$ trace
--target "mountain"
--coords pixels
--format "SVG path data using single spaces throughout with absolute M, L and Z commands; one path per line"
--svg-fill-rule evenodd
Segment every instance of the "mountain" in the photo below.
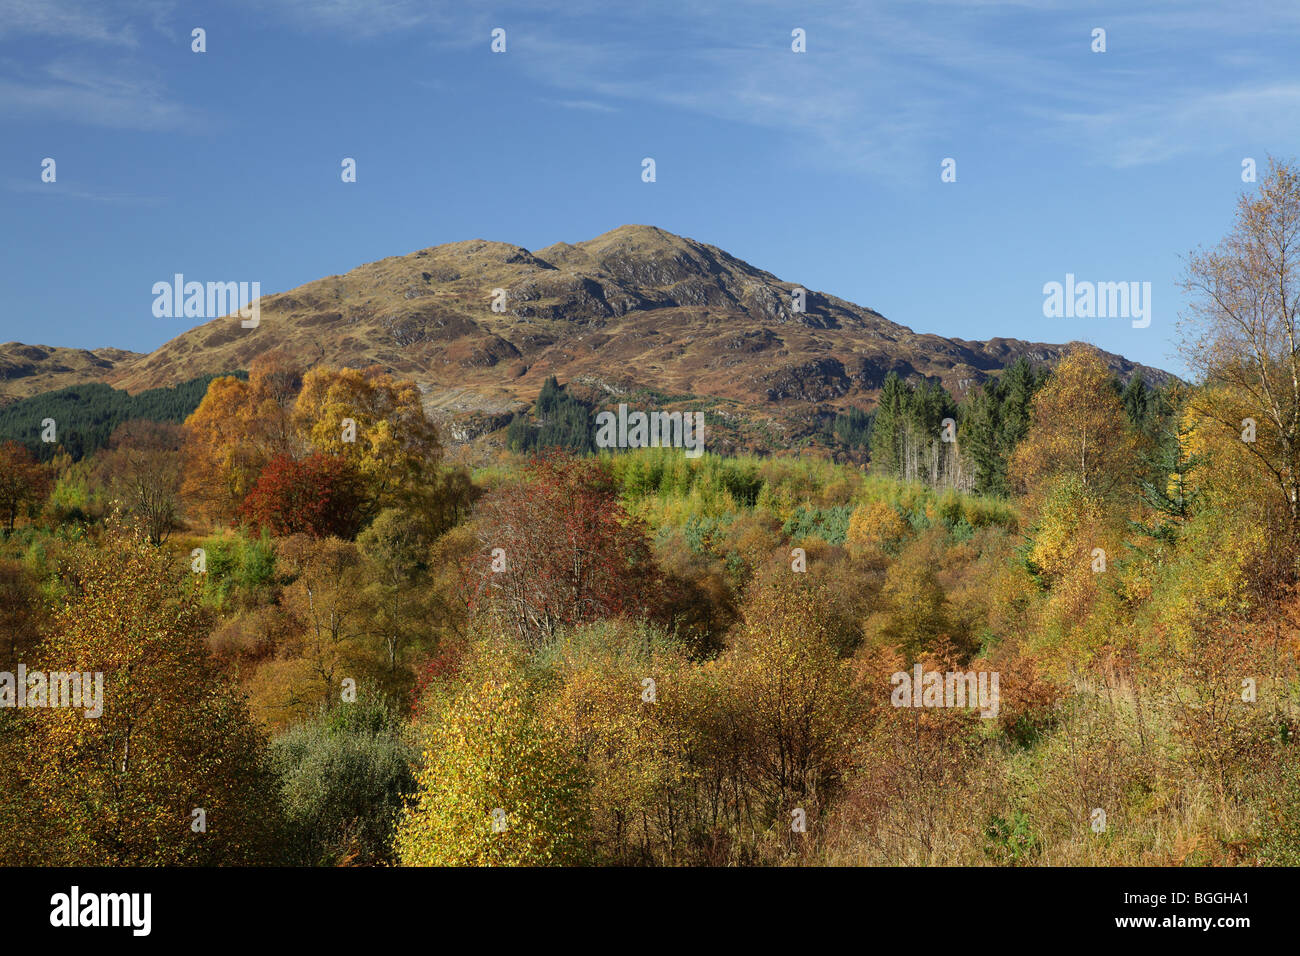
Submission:
M 89 350 L 41 346 L 10 342 L 0 345 L 0 403 L 39 394 L 67 386 L 106 380 L 122 367 L 145 357 L 141 354 L 112 348 Z
M 238 317 L 219 318 L 189 330 L 149 354 L 85 352 L 78 369 L 70 356 L 46 359 L 49 380 L 78 375 L 136 392 L 248 365 L 258 354 L 283 348 L 306 365 L 384 366 L 421 384 L 431 414 L 450 423 L 453 435 L 463 438 L 501 425 L 509 413 L 530 404 L 549 375 L 600 401 L 684 402 L 711 412 L 709 421 L 734 422 L 736 442 L 747 445 L 759 431 L 778 442 L 815 431 L 818 419 L 853 406 L 869 408 L 887 374 L 936 378 L 957 395 L 1023 356 L 1037 365 L 1056 363 L 1066 346 L 997 338 L 983 343 L 916 333 L 872 310 L 824 293 L 807 290 L 804 312 L 794 312 L 792 296 L 797 287 L 713 247 L 651 226 L 627 225 L 576 245 L 561 242 L 533 252 L 507 243 L 474 240 L 446 244 L 382 260 L 261 299 L 259 327 L 245 330 Z M 1153 385 L 1173 377 L 1106 352 L 1109 367 L 1125 381 L 1138 370 Z M 0 369 L 24 348 L 51 353 L 71 351 L 12 345 L 0 348 Z M 32 393 L 9 390 L 14 378 L 0 380 L 0 396 Z

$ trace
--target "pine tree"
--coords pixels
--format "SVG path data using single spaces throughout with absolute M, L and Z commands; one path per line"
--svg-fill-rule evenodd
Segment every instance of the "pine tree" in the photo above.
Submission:
M 1152 395 L 1144 380 L 1140 371 L 1133 374 L 1121 394 L 1121 401 L 1134 429 L 1143 434 L 1148 434 L 1153 408 Z
M 1003 400 L 1003 388 L 999 379 L 990 379 L 969 394 L 963 410 L 961 437 L 962 447 L 973 469 L 973 490 L 979 494 L 1006 494 L 1005 480 L 1006 458 L 1002 450 L 1000 438 L 1001 407 Z
M 907 400 L 908 387 L 896 373 L 891 371 L 886 377 L 878 400 L 871 440 L 871 459 L 873 470 L 894 477 L 902 477 L 901 437 Z
M 1140 482 L 1139 493 L 1141 500 L 1156 513 L 1156 520 L 1150 526 L 1131 521 L 1132 526 L 1155 538 L 1172 543 L 1177 539 L 1181 525 L 1190 516 L 1196 495 L 1189 475 L 1203 462 L 1201 456 L 1188 454 L 1184 443 L 1174 436 L 1174 440 L 1163 444 L 1153 463 L 1165 479 L 1161 482 L 1145 479 Z
M 1008 459 L 1028 431 L 1032 418 L 1032 405 L 1035 395 L 1047 380 L 1048 374 L 1037 375 L 1023 356 L 1010 366 L 1004 374 L 1002 381 L 1002 401 L 1000 411 L 1000 431 L 999 446 L 1004 459 Z

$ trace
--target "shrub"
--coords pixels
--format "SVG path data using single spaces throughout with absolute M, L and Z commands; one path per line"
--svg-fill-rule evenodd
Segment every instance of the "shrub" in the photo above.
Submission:
M 397 814 L 415 784 L 411 766 L 416 754 L 402 738 L 402 722 L 386 700 L 362 687 L 358 702 L 324 710 L 312 721 L 292 729 L 274 741 L 270 754 L 282 781 L 281 788 L 285 817 L 286 863 L 300 865 L 368 864 L 393 861 L 391 841 Z

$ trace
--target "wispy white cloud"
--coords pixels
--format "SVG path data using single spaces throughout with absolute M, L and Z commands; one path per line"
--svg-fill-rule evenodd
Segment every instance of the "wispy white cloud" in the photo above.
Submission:
M 123 25 L 105 11 L 74 0 L 0 0 L 0 38 L 28 36 L 57 38 L 130 47 L 138 46 L 138 37 L 132 25 Z
M 591 100 L 542 99 L 542 102 L 565 109 L 606 113 L 617 113 L 618 109 L 608 104 Z
M 37 195 L 54 199 L 85 201 L 113 204 L 142 205 L 152 206 L 160 204 L 162 200 L 158 197 L 119 193 L 101 192 L 76 188 L 59 182 L 47 183 L 11 179 L 5 182 L 5 188 L 12 192 Z
M 0 115 L 52 117 L 102 127 L 149 130 L 183 128 L 192 122 L 192 114 L 169 95 L 159 69 L 147 54 L 147 41 L 175 42 L 176 31 L 171 24 L 175 4 L 169 0 L 111 0 L 99 3 L 82 0 L 0 0 L 0 50 L 6 55 L 0 62 Z
M 369 39 L 436 26 L 446 29 L 465 19 L 468 11 L 458 11 L 454 5 L 440 3 L 435 0 L 252 0 L 246 4 L 249 9 L 270 15 L 293 27 L 316 32 L 340 33 L 355 38 Z
M 1091 154 L 1097 161 L 1120 168 L 1158 163 L 1205 150 L 1240 152 L 1243 157 L 1259 146 L 1263 138 L 1273 142 L 1295 142 L 1300 130 L 1300 83 L 1274 84 L 1178 97 L 1168 97 L 1094 113 L 1052 114 L 1059 138 Z
M 1160 163 L 1183 154 L 1300 132 L 1295 87 L 1289 80 L 1300 35 L 1300 6 L 1265 0 L 1153 0 L 1135 8 L 1118 0 L 1083 9 L 1067 0 L 860 0 L 793 7 L 782 0 L 664 0 L 651 4 L 610 5 L 604 0 L 505 0 L 487 10 L 453 0 L 240 0 L 249 22 L 371 44 L 414 37 L 440 49 L 487 48 L 491 27 L 504 26 L 509 32 L 510 67 L 537 85 L 537 97 L 561 109 L 625 113 L 652 105 L 762 129 L 810 163 L 880 172 L 938 160 L 958 143 L 986 136 L 1011 150 L 1058 142 L 1092 163 L 1118 167 Z M 39 111 L 97 125 L 145 129 L 184 127 L 189 112 L 171 97 L 159 75 L 128 59 L 88 55 L 77 61 L 57 60 L 23 71 L 0 69 L 0 113 Z M 133 55 L 152 30 L 174 37 L 172 0 L 0 0 L 0 43 L 35 35 Z M 1108 54 L 1091 56 L 1086 51 L 1092 26 L 1108 30 Z M 792 55 L 789 33 L 796 25 L 808 31 L 808 53 Z
M 48 63 L 34 75 L 0 76 L 0 114 L 17 115 L 57 116 L 89 125 L 126 129 L 151 130 L 184 128 L 196 122 L 194 114 L 170 98 L 155 71 L 137 62 L 108 66 L 80 57 L 65 57 Z
M 94 2 L 90 0 L 0 0 L 0 40 L 15 37 L 40 37 L 118 47 L 137 48 L 141 42 L 140 23 L 144 24 L 155 30 L 162 30 L 175 5 L 169 0 L 117 0 L 113 2 Z
M 418 30 L 435 46 L 485 46 L 491 26 L 506 26 L 519 69 L 554 92 L 557 103 L 648 103 L 775 131 L 814 162 L 882 171 L 939 155 L 957 138 L 995 134 L 1011 148 L 1055 139 L 1096 163 L 1118 167 L 1161 162 L 1186 152 L 1216 148 L 1195 126 L 1215 120 L 1235 138 L 1296 131 L 1294 101 L 1276 77 L 1289 75 L 1300 30 L 1300 7 L 1267 0 L 1155 0 L 1136 7 L 1119 1 L 1082 8 L 1068 0 L 865 0 L 792 7 L 782 0 L 675 0 L 614 6 L 599 0 L 504 0 L 487 13 L 447 0 L 270 0 L 257 9 L 300 27 L 370 38 Z M 1094 25 L 1108 30 L 1109 53 L 1090 57 L 1087 49 Z M 808 31 L 808 53 L 791 55 L 789 33 L 796 25 Z M 1269 48 L 1258 42 L 1265 24 L 1275 39 Z M 1215 70 L 1189 68 L 1212 62 Z

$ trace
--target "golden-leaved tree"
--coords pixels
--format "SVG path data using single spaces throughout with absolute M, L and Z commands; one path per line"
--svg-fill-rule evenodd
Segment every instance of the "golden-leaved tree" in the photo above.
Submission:
M 1014 482 L 1023 490 L 1039 494 L 1052 480 L 1067 476 L 1075 477 L 1083 488 L 1104 495 L 1120 491 L 1136 482 L 1139 444 L 1129 424 L 1123 407 L 1111 384 L 1112 375 L 1095 348 L 1077 344 L 1066 354 L 1034 399 L 1030 429 L 1013 454 L 1009 468 Z
M 284 354 L 272 351 L 254 361 L 247 382 L 231 376 L 214 379 L 199 406 L 184 423 L 186 464 L 182 485 L 183 496 L 201 516 L 218 521 L 232 517 L 269 461 L 277 455 L 293 455 L 301 449 L 291 426 L 289 411 L 300 378 Z
M 849 669 L 836 653 L 836 638 L 825 610 L 828 602 L 825 588 L 793 572 L 758 589 L 748 599 L 734 645 L 715 664 L 732 706 L 729 710 L 733 733 L 739 742 L 742 774 L 754 797 L 751 823 L 763 829 L 774 822 L 781 833 L 789 831 L 792 811 L 803 808 L 810 824 L 826 806 L 839 783 L 847 755 L 855 705 Z
M 396 379 L 377 366 L 362 370 L 318 367 L 307 373 L 294 405 L 293 419 L 300 437 L 318 452 L 345 458 L 361 477 L 366 493 L 361 506 L 361 519 L 364 524 L 384 507 L 402 504 L 409 507 L 435 479 L 442 452 L 435 426 L 424 413 L 420 390 L 413 381 Z
M 416 800 L 399 821 L 395 844 L 400 863 L 407 866 L 560 865 L 584 863 L 587 843 L 586 783 L 582 768 L 557 731 L 548 727 L 539 717 L 533 693 L 513 662 L 506 655 L 485 657 L 482 672 L 453 695 L 428 724 L 429 739 L 418 775 Z
M 709 708 L 708 680 L 654 624 L 622 620 L 602 622 L 570 633 L 552 651 L 560 687 L 546 695 L 543 717 L 581 759 L 590 784 L 589 811 L 593 848 L 599 862 L 620 865 L 669 865 L 689 857 L 692 842 L 711 824 L 707 816 L 710 793 L 704 772 L 700 712 Z
M 111 518 L 101 544 L 85 544 L 74 556 L 69 576 L 74 595 L 59 613 L 36 658 L 42 671 L 102 674 L 102 714 L 87 717 L 86 708 L 52 707 L 26 710 L 23 743 L 25 790 L 30 797 L 34 836 L 26 851 L 29 862 L 69 865 L 247 864 L 268 861 L 277 837 L 278 790 L 266 763 L 265 742 L 250 718 L 242 698 L 213 667 L 206 652 L 206 618 L 194 595 L 181 587 L 176 566 L 141 533 Z
M 283 353 L 271 352 L 254 361 L 247 383 L 231 376 L 213 380 L 201 404 L 185 423 L 187 464 L 183 489 L 185 497 L 205 518 L 222 522 L 234 518 L 271 463 L 283 470 L 314 455 L 347 466 L 347 474 L 356 476 L 359 494 L 349 523 L 361 528 L 385 507 L 400 506 L 423 518 L 431 534 L 440 533 L 461 516 L 474 494 L 462 472 L 440 472 L 441 448 L 434 423 L 424 413 L 419 388 L 413 382 L 395 378 L 376 366 L 364 370 L 318 367 L 302 376 Z
M 379 670 L 378 663 L 366 647 L 374 610 L 366 590 L 366 566 L 355 544 L 332 537 L 316 539 L 306 535 L 295 535 L 281 541 L 277 554 L 278 567 L 292 579 L 281 591 L 279 606 L 285 621 L 284 636 L 274 658 L 261 663 L 249 682 L 254 715 L 277 730 L 309 717 L 321 709 L 341 705 L 344 691 L 374 680 Z M 345 686 L 345 679 L 355 683 Z

